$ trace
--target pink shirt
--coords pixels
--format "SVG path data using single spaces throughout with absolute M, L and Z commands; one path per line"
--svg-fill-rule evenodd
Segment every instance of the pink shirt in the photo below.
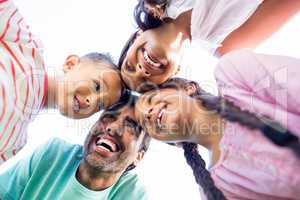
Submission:
M 223 192 L 228 199 L 244 199 L 267 200 L 300 199 L 300 160 L 288 149 L 275 146 L 258 131 L 252 131 L 235 123 L 228 122 L 225 127 L 224 131 L 224 135 L 221 141 L 221 157 L 217 164 L 211 168 L 211 174 L 216 184 Z M 298 136 L 300 136 L 300 59 L 290 58 L 290 57 L 255 54 L 247 50 L 242 50 L 230 53 L 221 58 L 215 73 L 221 95 L 230 100 L 243 109 L 248 110 L 259 115 L 266 115 L 274 119 Z

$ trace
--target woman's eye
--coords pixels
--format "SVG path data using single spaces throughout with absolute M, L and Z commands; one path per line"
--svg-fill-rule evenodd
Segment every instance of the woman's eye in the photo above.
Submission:
M 100 90 L 100 84 L 96 82 L 95 83 L 95 89 L 98 93 Z

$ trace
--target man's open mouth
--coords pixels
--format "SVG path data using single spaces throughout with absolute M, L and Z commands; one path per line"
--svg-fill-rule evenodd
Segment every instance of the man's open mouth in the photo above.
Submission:
M 122 150 L 121 149 L 120 145 L 121 146 L 117 141 L 117 140 L 112 137 L 104 135 L 105 136 L 101 135 L 97 137 L 95 141 L 96 148 L 95 150 L 101 154 L 102 154 L 106 152 L 105 156 L 108 153 L 118 153 Z

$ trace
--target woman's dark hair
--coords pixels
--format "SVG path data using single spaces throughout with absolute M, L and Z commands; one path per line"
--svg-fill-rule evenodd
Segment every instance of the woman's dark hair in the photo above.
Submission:
M 159 18 L 155 17 L 145 9 L 145 3 L 147 3 L 151 5 L 162 5 L 166 6 L 169 1 L 170 0 L 139 0 L 138 4 L 135 6 L 134 11 L 134 17 L 137 24 L 140 29 L 145 30 L 155 28 L 161 25 L 162 23 L 162 22 Z
M 287 147 L 293 150 L 300 159 L 300 148 L 299 139 L 295 135 L 275 121 L 270 119 L 267 117 L 259 117 L 254 114 L 247 111 L 243 111 L 231 102 L 219 96 L 215 96 L 206 92 L 202 89 L 200 87 L 198 83 L 181 78 L 173 78 L 160 86 L 160 88 L 168 88 L 185 89 L 188 85 L 193 84 L 196 88 L 196 92 L 190 96 L 197 99 L 198 99 L 202 106 L 211 111 L 215 111 L 217 113 L 223 118 L 229 121 L 238 123 L 249 128 L 259 130 L 267 138 L 275 144 L 283 147 Z M 205 163 L 201 157 L 197 150 L 197 145 L 192 143 L 183 143 L 184 154 L 187 161 L 192 169 L 197 183 L 203 188 L 204 192 L 209 200 L 225 199 L 225 198 L 221 191 L 215 186 L 213 180 L 210 176 L 209 172 L 205 169 Z
M 119 57 L 118 64 L 117 66 L 120 71 L 121 69 L 121 67 L 123 63 L 129 49 L 134 42 L 138 33 L 138 31 L 136 31 L 136 32 L 132 34 L 128 40 L 123 48 Z
M 134 11 L 134 17 L 137 24 L 138 28 L 144 31 L 145 30 L 155 28 L 161 25 L 162 21 L 159 19 L 154 17 L 149 13 L 148 13 L 144 7 L 145 2 L 146 2 L 152 5 L 165 5 L 167 4 L 169 0 L 139 0 L 137 5 L 135 6 Z M 132 34 L 126 43 L 121 52 L 118 63 L 118 68 L 121 69 L 121 67 L 125 58 L 130 47 L 134 42 L 136 38 L 138 31 L 136 31 L 136 32 Z

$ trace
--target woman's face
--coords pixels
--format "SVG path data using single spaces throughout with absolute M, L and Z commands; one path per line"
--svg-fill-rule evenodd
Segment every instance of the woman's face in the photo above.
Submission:
M 136 38 L 132 45 L 129 49 L 122 64 L 121 69 L 121 74 L 122 78 L 128 87 L 133 90 L 137 91 L 141 91 L 142 84 L 146 82 L 154 84 L 161 84 L 168 80 L 171 77 L 176 74 L 179 68 L 179 63 L 182 56 L 182 47 L 183 41 L 182 37 L 180 33 L 175 34 L 169 31 L 165 30 L 164 26 L 158 28 L 149 30 L 142 32 L 137 33 Z
M 164 141 L 189 141 L 190 137 L 188 133 L 186 128 L 190 126 L 190 116 L 194 102 L 191 97 L 188 96 L 185 91 L 168 88 L 166 89 L 161 89 L 158 91 L 150 91 L 142 95 L 139 99 L 136 105 L 135 114 L 137 119 L 146 129 L 150 136 L 156 139 Z

